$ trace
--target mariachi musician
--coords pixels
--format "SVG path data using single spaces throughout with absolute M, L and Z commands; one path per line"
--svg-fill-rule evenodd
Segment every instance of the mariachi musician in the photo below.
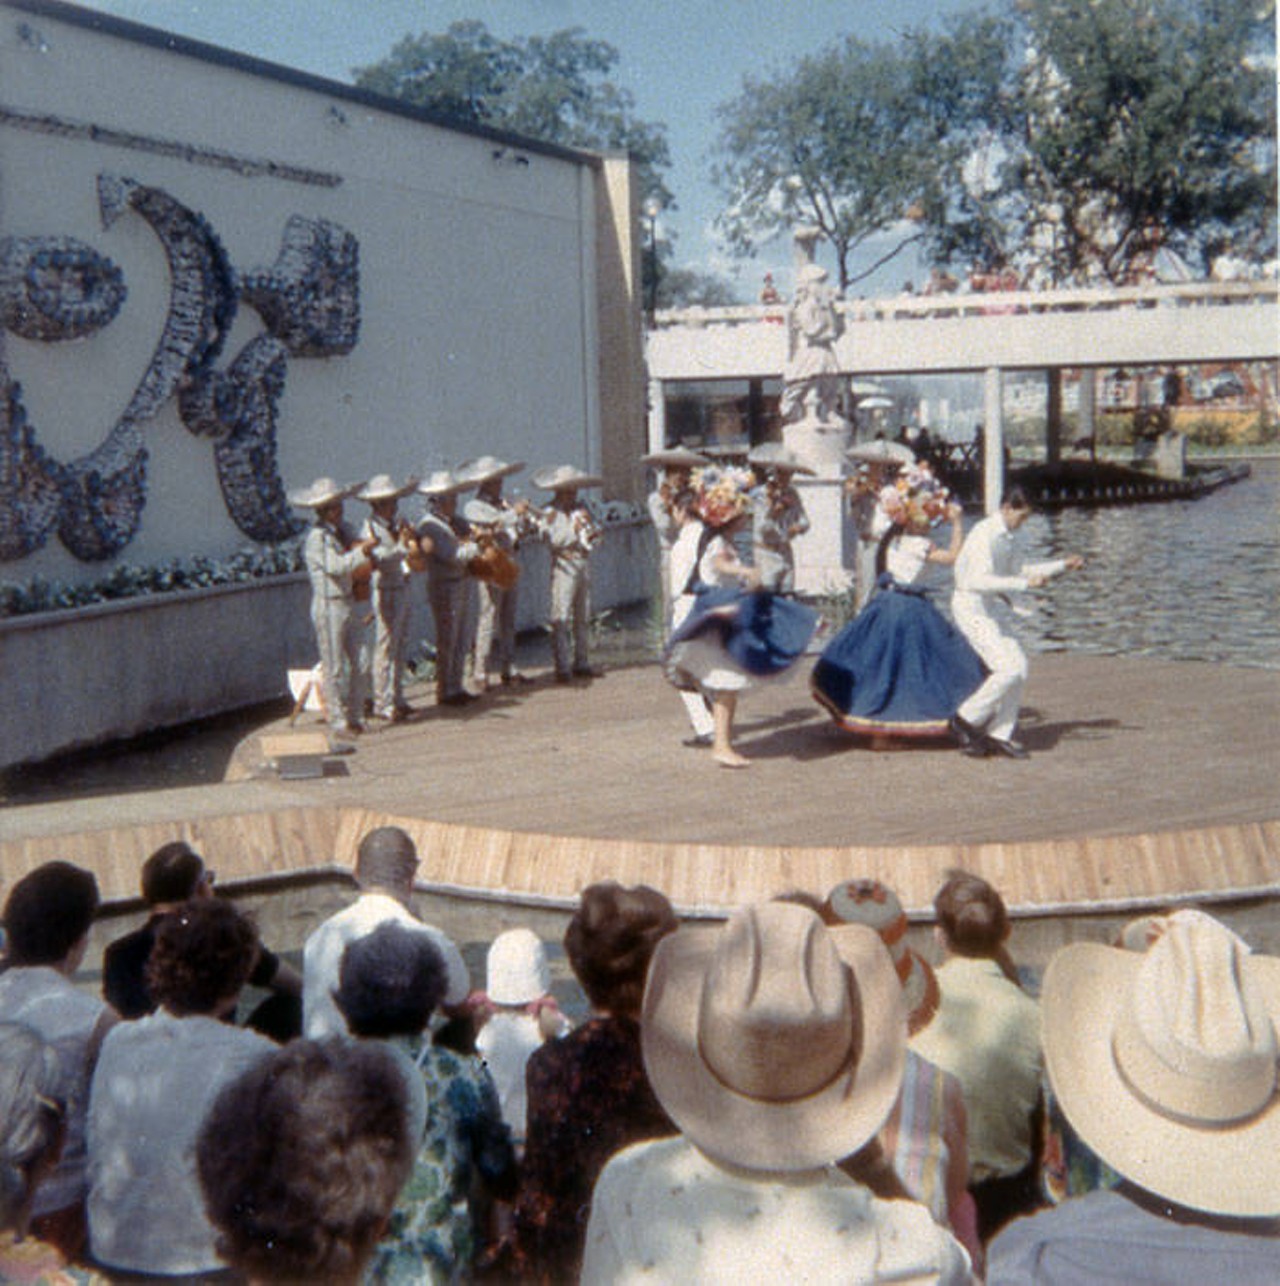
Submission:
M 304 559 L 312 590 L 311 614 L 321 666 L 321 680 L 327 719 L 337 731 L 352 735 L 361 731 L 363 692 L 359 677 L 359 638 L 355 610 L 355 577 L 365 569 L 372 570 L 371 557 L 377 539 L 359 540 L 343 520 L 343 500 L 358 490 L 361 484 L 344 487 L 323 476 L 304 489 L 289 494 L 291 504 L 314 511 L 314 522 L 304 543 Z
M 812 475 L 814 471 L 806 465 L 788 448 L 779 443 L 766 443 L 751 449 L 747 461 L 759 478 L 763 474 L 763 484 L 754 489 L 751 496 L 752 518 L 752 560 L 760 576 L 760 587 L 774 593 L 790 593 L 794 591 L 794 563 L 793 540 L 809 530 L 810 522 L 793 480 L 797 473 Z
M 496 668 L 503 685 L 529 681 L 515 669 L 515 645 L 517 622 L 517 582 L 520 570 L 516 556 L 520 540 L 532 532 L 528 501 L 512 501 L 503 495 L 504 479 L 526 467 L 523 462 L 505 462 L 488 454 L 461 464 L 455 472 L 460 481 L 476 484 L 476 497 L 464 507 L 463 515 L 469 523 L 479 523 L 486 534 L 479 567 L 471 569 L 479 581 L 476 628 L 470 655 L 470 668 L 473 681 L 479 690 L 487 690 L 491 665 Z M 472 507 L 478 501 L 497 516 L 490 521 L 473 518 Z
M 362 530 L 362 537 L 375 539 L 370 588 L 370 607 L 373 618 L 371 681 L 374 719 L 400 723 L 410 711 L 403 690 L 409 608 L 407 572 L 425 570 L 427 550 L 411 524 L 398 514 L 398 500 L 416 489 L 418 479 L 414 476 L 399 484 L 388 475 L 380 474 L 371 479 L 357 494 L 372 510 Z

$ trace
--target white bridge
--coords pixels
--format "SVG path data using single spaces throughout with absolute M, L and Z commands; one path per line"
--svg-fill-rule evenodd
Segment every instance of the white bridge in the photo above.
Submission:
M 1100 368 L 1180 364 L 1276 361 L 1280 356 L 1280 327 L 1276 280 L 1021 292 L 902 296 L 840 303 L 845 329 L 834 347 L 841 372 L 851 376 L 977 373 L 984 375 L 984 424 L 987 444 L 984 489 L 989 507 L 1001 490 L 1003 373 L 1009 371 L 1078 369 L 1088 378 Z M 650 399 L 649 448 L 664 446 L 666 386 L 691 381 L 780 378 L 789 353 L 786 304 L 660 311 L 646 338 Z

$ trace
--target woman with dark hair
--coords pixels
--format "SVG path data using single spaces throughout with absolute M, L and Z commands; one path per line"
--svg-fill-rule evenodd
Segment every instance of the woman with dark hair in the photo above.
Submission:
M 949 736 L 951 718 L 962 701 L 982 683 L 985 673 L 981 660 L 955 626 L 931 603 L 916 582 L 928 564 L 951 566 L 958 556 L 963 539 L 962 512 L 925 465 L 911 465 L 881 491 L 879 503 L 889 522 L 876 551 L 877 591 L 863 609 L 828 643 L 812 672 L 812 694 L 844 731 L 873 737 L 876 745 L 891 737 L 924 738 Z M 942 520 L 951 523 L 951 539 L 947 546 L 935 544 L 929 533 Z
M 258 953 L 257 933 L 251 921 L 224 899 L 197 899 L 161 918 L 147 969 L 147 984 L 160 1008 L 156 1013 L 115 1027 L 104 1041 L 91 1090 L 88 1129 L 90 1186 L 88 1208 L 91 1256 L 106 1267 L 144 1274 L 182 1275 L 220 1270 L 214 1230 L 206 1217 L 195 1171 L 193 1144 L 207 1109 L 223 1086 L 275 1047 L 266 1037 L 221 1020 L 232 1014 Z
M 644 885 L 629 889 L 609 880 L 582 891 L 580 906 L 565 932 L 564 946 L 572 968 L 596 1012 L 592 1018 L 562 1038 L 548 1042 L 532 1054 L 527 1065 L 527 1134 L 521 1190 L 516 1206 L 517 1267 L 523 1279 L 554 1283 L 577 1280 L 595 1180 L 611 1155 L 631 1143 L 677 1132 L 651 1089 L 641 1054 L 639 1018 L 650 959 L 659 941 L 679 926 L 673 908 L 661 893 Z
M 725 768 L 743 768 L 751 763 L 733 748 L 733 725 L 739 696 L 761 682 L 784 674 L 803 654 L 818 624 L 817 612 L 792 600 L 762 590 L 759 571 L 740 560 L 734 542 L 748 527 L 754 476 L 750 470 L 709 467 L 694 472 L 694 505 L 671 552 L 670 570 L 675 603 L 666 663 L 667 674 L 680 690 L 699 689 L 711 706 L 713 721 L 712 757 Z
M 84 1203 L 87 1190 L 85 1126 L 90 1080 L 102 1041 L 117 1015 L 98 998 L 76 987 L 72 980 L 82 961 L 100 896 L 94 875 L 65 861 L 53 861 L 36 868 L 13 885 L 3 911 L 8 945 L 6 967 L 0 975 L 0 1012 L 6 1020 L 25 1024 L 55 1048 L 58 1058 L 58 1075 L 53 1095 L 66 1106 L 66 1138 L 59 1161 L 36 1185 L 32 1208 L 32 1230 L 73 1259 L 82 1249 L 86 1237 Z
M 432 1044 L 425 1033 L 429 1019 L 444 997 L 448 974 L 440 950 L 429 937 L 399 924 L 388 923 L 348 944 L 344 952 L 335 1000 L 358 1043 L 382 1042 L 396 1057 L 408 1087 L 412 1135 L 416 1152 L 413 1168 L 369 1268 L 367 1282 L 452 1281 L 469 1272 L 476 1256 L 477 1231 L 470 1198 L 477 1181 L 495 1198 L 509 1199 L 516 1184 L 515 1158 L 508 1129 L 502 1119 L 496 1088 L 480 1060 Z
M 323 1041 L 299 1041 L 267 1056 L 222 1089 L 195 1141 L 196 1166 L 208 1216 L 217 1230 L 217 1246 L 225 1262 L 250 1283 L 322 1281 L 343 1286 L 363 1280 L 363 1272 L 412 1165 L 413 1153 L 402 1075 L 393 1060 L 374 1043 L 355 1044 L 337 1036 Z

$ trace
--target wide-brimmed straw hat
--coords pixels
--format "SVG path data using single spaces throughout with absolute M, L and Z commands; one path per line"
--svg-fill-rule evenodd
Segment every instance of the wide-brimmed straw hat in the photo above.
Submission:
M 660 468 L 699 468 L 712 463 L 710 457 L 686 447 L 677 447 L 651 452 L 641 457 L 641 463 Z
M 1280 1217 L 1280 1094 L 1277 1090 L 1277 1025 L 1280 1021 L 1280 959 L 1255 955 L 1227 928 L 1204 913 L 1183 911 L 1169 916 L 1163 932 L 1144 954 L 1092 943 L 1067 946 L 1053 957 L 1044 978 L 1041 998 L 1046 1066 L 1059 1105 L 1084 1142 L 1120 1174 L 1146 1190 L 1183 1207 L 1228 1217 Z
M 928 1025 L 936 1013 L 940 994 L 936 976 L 929 963 L 907 945 L 908 920 L 898 896 L 881 882 L 873 879 L 855 879 L 842 882 L 830 891 L 824 905 L 824 917 L 828 923 L 862 924 L 876 931 L 891 955 L 907 1004 L 909 1034 L 914 1035 Z
M 525 462 L 505 462 L 492 455 L 484 455 L 461 463 L 454 472 L 458 480 L 470 484 L 479 484 L 511 475 L 525 468 Z
M 322 477 L 317 479 L 307 487 L 287 493 L 291 505 L 298 507 L 317 509 L 334 502 L 346 499 L 359 490 L 364 484 L 360 482 L 345 485 L 339 484 L 329 477 Z
M 877 463 L 901 466 L 909 465 L 915 462 L 915 454 L 905 444 L 879 439 L 856 445 L 844 451 L 846 458 L 857 463 Z
M 502 932 L 493 939 L 487 954 L 486 973 L 486 992 L 490 1000 L 500 1005 L 525 1005 L 550 992 L 550 975 L 545 946 L 534 932 L 526 928 L 517 928 Z
M 596 475 L 585 474 L 572 465 L 545 466 L 531 473 L 532 484 L 540 489 L 554 491 L 603 486 L 603 479 Z
M 818 1167 L 851 1155 L 877 1134 L 896 1100 L 903 1075 L 907 1026 L 902 991 L 885 947 L 873 931 L 856 925 L 827 928 L 812 910 L 792 904 L 768 903 L 743 908 L 718 929 L 683 929 L 660 941 L 651 964 L 642 1017 L 642 1048 L 650 1081 L 662 1105 L 690 1141 L 715 1160 L 759 1171 L 794 1171 Z
M 447 469 L 438 469 L 430 472 L 417 483 L 416 489 L 419 493 L 430 496 L 437 496 L 455 493 L 465 489 L 473 484 L 459 479 Z
M 747 457 L 750 466 L 813 475 L 815 470 L 803 462 L 795 452 L 781 443 L 770 442 L 761 444 L 751 449 Z
M 503 511 L 485 501 L 474 497 L 467 500 L 462 507 L 462 517 L 469 523 L 484 525 L 490 525 L 500 523 L 503 518 Z
M 356 494 L 357 499 L 370 503 L 384 500 L 397 499 L 415 490 L 419 481 L 417 477 L 411 475 L 402 483 L 398 483 L 388 474 L 379 474 L 373 476 Z

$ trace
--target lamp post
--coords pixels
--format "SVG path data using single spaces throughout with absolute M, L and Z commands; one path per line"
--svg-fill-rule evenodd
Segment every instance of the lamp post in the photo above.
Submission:
M 663 207 L 661 202 L 657 197 L 651 196 L 643 203 L 643 213 L 647 223 L 648 239 L 648 257 L 649 265 L 646 296 L 646 307 L 648 324 L 651 328 L 655 322 L 659 266 L 657 254 L 656 235 L 656 224 Z

